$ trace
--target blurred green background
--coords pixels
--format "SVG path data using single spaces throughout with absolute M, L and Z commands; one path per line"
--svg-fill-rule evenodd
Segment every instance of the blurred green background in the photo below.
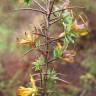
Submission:
M 27 80 L 28 73 L 31 71 L 30 63 L 34 60 L 35 56 L 32 55 L 32 53 L 30 53 L 26 56 L 22 57 L 22 53 L 23 54 L 30 48 L 26 47 L 18 46 L 16 43 L 16 38 L 23 32 L 30 30 L 32 30 L 32 25 L 38 26 L 38 22 L 40 21 L 40 18 L 38 18 L 36 13 L 29 14 L 31 13 L 28 11 L 15 11 L 14 9 L 25 7 L 27 6 L 23 4 L 18 0 L 0 0 L 0 96 L 16 96 L 16 89 L 19 85 L 26 84 Z M 88 17 L 89 21 L 89 25 L 90 31 L 89 35 L 85 37 L 82 37 L 79 44 L 78 45 L 78 49 L 79 53 L 76 64 L 70 64 L 60 65 L 62 66 L 58 68 L 58 64 L 55 66 L 58 71 L 62 71 L 60 72 L 68 75 L 67 76 L 65 79 L 72 82 L 72 84 L 76 87 L 69 88 L 69 91 L 65 92 L 65 95 L 63 96 L 96 96 L 96 0 L 71 0 L 71 4 L 74 5 L 83 6 L 86 8 L 83 10 Z M 81 91 L 78 90 L 80 89 Z M 62 67 L 63 65 L 63 69 Z M 74 77 L 73 75 L 74 73 Z

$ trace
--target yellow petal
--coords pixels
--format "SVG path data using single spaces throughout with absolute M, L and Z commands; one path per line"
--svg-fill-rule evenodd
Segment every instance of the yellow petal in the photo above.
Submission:
M 66 57 L 72 57 L 76 56 L 76 52 L 75 51 L 71 53 L 70 51 L 70 53 L 66 53 L 65 56 Z
M 23 39 L 18 40 L 20 41 L 16 41 L 20 44 L 26 44 L 30 42 L 30 41 Z
M 35 94 L 32 94 L 32 96 L 35 96 Z
M 62 45 L 58 42 L 57 43 L 56 48 L 62 49 Z
M 32 88 L 35 89 L 36 89 L 36 86 L 35 81 L 31 74 L 30 75 L 30 80 L 32 84 Z
M 26 40 L 32 41 L 32 34 L 29 32 L 25 32 L 25 36 Z
M 26 88 L 21 86 L 21 88 L 20 86 L 17 90 L 17 96 L 30 96 L 28 95 L 32 94 L 32 88 Z
M 88 33 L 88 31 L 81 31 L 80 34 L 80 36 L 86 36 Z
M 29 44 L 33 46 L 34 48 L 35 46 L 35 44 L 38 38 L 38 36 L 34 34 L 32 36 L 30 32 L 25 32 L 24 36 L 20 39 L 17 38 L 17 43 L 22 44 Z
M 59 36 L 59 38 L 61 38 L 65 36 L 65 32 L 62 32 Z
M 74 58 L 62 58 L 63 60 L 67 62 L 72 63 L 74 62 Z

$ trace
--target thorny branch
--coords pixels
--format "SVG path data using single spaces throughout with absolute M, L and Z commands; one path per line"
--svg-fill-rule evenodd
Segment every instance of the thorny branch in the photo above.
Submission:
M 37 73 L 32 75 L 33 77 L 36 76 L 40 76 L 40 73 Z M 67 75 L 60 73 L 56 73 L 58 75 L 66 77 L 65 76 Z M 50 75 L 47 73 L 48 74 L 44 73 L 41 73 L 44 75 Z
M 71 83 L 59 78 L 55 78 L 55 80 L 63 82 L 65 84 L 69 84 Z M 38 79 L 35 81 L 40 81 L 42 79 Z M 45 73 L 45 75 L 46 75 L 46 74 Z M 46 91 L 47 91 L 47 90 L 46 89 Z
M 40 4 L 40 3 L 35 0 L 32 1 L 37 4 L 43 11 L 47 12 L 45 8 L 41 5 Z
M 62 12 L 67 9 L 80 8 L 85 8 L 83 7 L 75 6 L 59 9 L 61 10 L 53 11 L 53 7 L 55 2 L 55 0 L 47 0 L 47 3 L 46 8 L 47 6 L 46 10 L 40 3 L 35 0 L 33 0 L 34 3 L 39 6 L 40 9 L 26 8 L 22 8 L 18 10 L 29 10 L 42 13 L 44 16 L 45 21 L 42 25 L 43 28 L 44 26 L 43 33 L 45 34 L 33 32 L 32 34 L 38 35 L 44 37 L 44 44 L 39 45 L 42 46 L 46 47 L 45 48 L 44 50 L 37 49 L 37 51 L 41 52 L 41 54 L 43 54 L 45 58 L 45 62 L 42 66 L 41 64 L 41 68 L 40 73 L 33 74 L 33 76 L 35 76 L 39 75 L 40 77 L 41 78 L 36 80 L 36 81 L 40 81 L 42 90 L 43 90 L 44 96 L 48 96 L 47 91 L 47 84 L 48 76 L 46 75 L 50 75 L 48 73 L 49 66 L 49 62 L 50 63 L 54 61 L 58 59 L 55 59 L 49 60 L 49 54 L 50 56 L 49 51 L 49 45 L 54 42 L 56 43 L 57 41 L 62 39 L 63 37 L 64 39 L 64 36 L 59 38 L 54 38 L 50 37 L 48 31 L 49 33 L 49 29 L 51 25 L 57 22 L 62 19 L 62 16 L 56 17 L 52 19 L 51 20 L 51 15 L 52 15 L 57 12 Z M 53 78 L 56 80 L 65 83 L 63 84 L 68 84 L 70 83 L 60 78 Z M 33 50 L 33 48 L 31 48 L 31 49 L 27 51 L 24 55 L 28 54 L 29 52 Z M 64 76 L 64 74 L 58 73 L 57 74 L 57 75 Z M 43 82 L 42 76 L 44 76 L 44 80 Z M 34 66 L 32 69 L 35 68 Z M 17 11 L 16 9 L 15 11 Z
M 15 9 L 14 11 L 27 10 L 33 11 L 45 14 L 47 14 L 47 13 L 43 11 L 38 9 L 28 8 L 21 8 L 19 9 Z
M 53 14 L 57 12 L 60 12 L 61 10 L 61 12 L 68 9 L 74 9 L 75 8 L 84 9 L 84 7 L 76 6 L 71 6 L 73 7 L 69 7 L 62 9 L 55 11 L 51 12 L 51 14 Z

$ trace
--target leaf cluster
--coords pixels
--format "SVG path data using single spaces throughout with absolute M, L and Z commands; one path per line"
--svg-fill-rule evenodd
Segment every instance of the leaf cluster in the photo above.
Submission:
M 35 71 L 36 71 L 40 70 L 42 65 L 43 65 L 45 61 L 43 56 L 41 56 L 33 62 L 32 63 L 35 67 Z

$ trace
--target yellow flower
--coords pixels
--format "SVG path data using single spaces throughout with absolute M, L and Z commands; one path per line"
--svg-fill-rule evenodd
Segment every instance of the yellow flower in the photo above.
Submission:
M 22 44 L 28 44 L 35 45 L 36 42 L 38 38 L 38 36 L 34 34 L 32 34 L 29 32 L 25 32 L 24 37 L 22 38 L 17 38 L 17 43 Z
M 68 51 L 64 53 L 65 58 L 66 57 L 69 57 L 76 56 L 76 52 L 74 51 Z
M 31 74 L 30 75 L 30 80 L 32 84 L 32 86 L 35 90 L 36 88 L 36 86 L 35 81 Z
M 33 91 L 32 88 L 26 88 L 21 86 L 21 87 L 18 88 L 17 92 L 17 96 L 29 96 L 32 92 Z
M 76 56 L 76 52 L 74 51 L 66 51 L 62 54 L 64 55 L 60 58 L 63 60 L 67 62 L 72 63 L 75 61 L 74 57 Z
M 79 32 L 80 36 L 85 36 L 89 33 L 88 32 L 85 28 L 84 30 L 82 30 Z
M 66 61 L 64 62 L 73 63 L 74 62 L 74 58 L 72 57 L 70 58 L 62 58 L 62 60 Z
M 29 87 L 27 88 L 22 86 L 17 89 L 17 96 L 29 96 L 30 95 L 35 96 L 37 94 L 38 90 L 36 86 L 35 81 L 32 76 L 33 75 L 30 75 L 30 79 L 32 86 L 33 87 Z

